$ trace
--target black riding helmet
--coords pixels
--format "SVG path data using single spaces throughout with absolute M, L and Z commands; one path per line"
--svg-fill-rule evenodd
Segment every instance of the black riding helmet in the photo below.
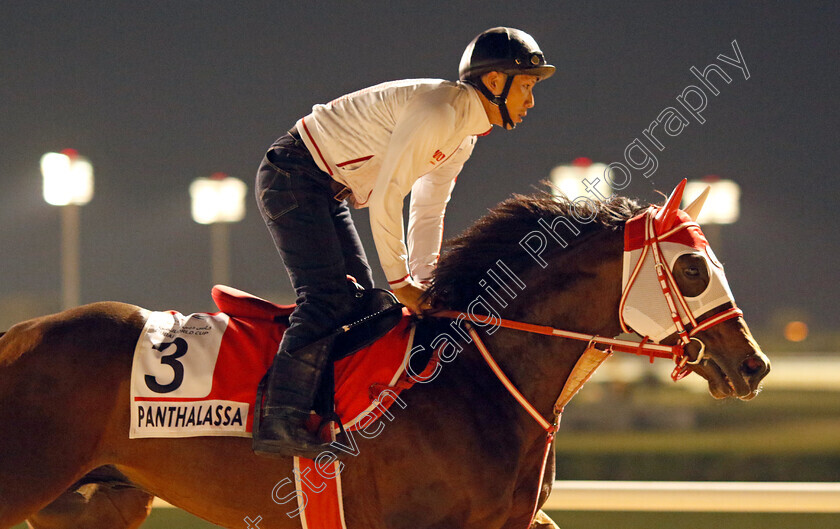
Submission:
M 514 28 L 498 27 L 486 30 L 474 38 L 467 47 L 462 57 L 459 68 L 459 80 L 472 84 L 492 103 L 499 107 L 504 126 L 515 127 L 507 110 L 506 100 L 515 75 L 522 74 L 538 76 L 542 81 L 555 73 L 555 67 L 547 63 L 543 54 L 535 40 L 528 33 Z M 480 80 L 481 76 L 492 71 L 497 71 L 508 75 L 505 86 L 500 96 L 494 95 Z

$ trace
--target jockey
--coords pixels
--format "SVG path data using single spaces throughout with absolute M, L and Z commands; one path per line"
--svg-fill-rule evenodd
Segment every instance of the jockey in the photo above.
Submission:
M 318 105 L 272 145 L 263 159 L 256 178 L 257 204 L 286 267 L 298 301 L 267 378 L 264 417 L 258 431 L 253 431 L 255 452 L 265 455 L 300 455 L 313 458 L 329 447 L 302 427 L 313 405 L 321 375 L 327 363 L 333 339 L 329 337 L 353 313 L 353 293 L 345 277 L 352 276 L 363 288 L 373 288 L 372 274 L 348 207 L 368 208 L 372 234 L 383 271 L 396 298 L 415 314 L 423 310 L 419 300 L 439 256 L 445 208 L 459 173 L 472 152 L 477 136 L 487 134 L 494 124 L 512 130 L 534 105 L 533 86 L 554 73 L 555 67 L 548 64 L 534 39 L 523 31 L 499 26 L 480 33 L 466 48 L 459 67 L 459 82 L 426 79 L 386 82 L 339 98 L 327 104 Z M 407 242 L 404 233 L 402 212 L 404 199 L 411 192 Z

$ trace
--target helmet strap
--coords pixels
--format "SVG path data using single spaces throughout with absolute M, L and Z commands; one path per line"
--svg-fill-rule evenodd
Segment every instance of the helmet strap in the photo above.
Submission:
M 500 95 L 494 95 L 480 78 L 469 81 L 474 86 L 493 104 L 499 108 L 503 124 L 506 129 L 512 129 L 516 127 L 511 118 L 507 107 L 506 100 L 512 85 L 513 79 L 516 74 L 506 74 L 507 78 L 503 90 Z

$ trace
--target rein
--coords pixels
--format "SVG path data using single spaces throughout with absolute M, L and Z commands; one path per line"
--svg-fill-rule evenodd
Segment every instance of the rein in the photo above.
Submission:
M 618 314 L 622 329 L 626 332 L 633 331 L 624 320 L 621 310 L 648 254 L 652 254 L 659 286 L 665 299 L 679 339 L 678 344 L 669 346 L 651 342 L 647 335 L 639 342 L 558 329 L 553 327 L 504 319 L 494 316 L 480 316 L 452 310 L 440 310 L 427 313 L 429 317 L 453 319 L 457 322 L 466 320 L 466 330 L 485 361 L 499 380 L 525 411 L 539 424 L 546 434 L 546 443 L 540 473 L 540 481 L 544 474 L 550 451 L 557 431 L 563 406 L 591 375 L 598 366 L 615 351 L 649 356 L 652 364 L 654 358 L 671 358 L 677 363 L 670 377 L 675 381 L 680 380 L 690 372 L 690 366 L 702 362 L 706 346 L 695 334 L 729 319 L 741 316 L 742 312 L 735 305 L 700 322 L 694 316 L 686 299 L 680 291 L 671 271 L 667 266 L 659 242 L 681 229 L 698 224 L 686 222 L 675 227 L 662 236 L 656 234 L 654 219 L 659 208 L 651 207 L 645 213 L 645 237 L 644 248 L 631 276 L 621 295 Z M 502 370 L 489 351 L 477 331 L 470 322 L 482 327 L 489 325 L 535 334 L 589 342 L 579 362 L 588 359 L 579 379 L 572 381 L 575 385 L 567 396 L 565 385 L 554 406 L 554 421 L 549 423 L 515 386 Z M 692 341 L 696 341 L 701 345 L 696 360 L 690 361 L 685 348 Z M 683 324 L 678 305 L 683 309 L 692 327 L 689 332 Z M 531 518 L 533 524 L 539 505 L 539 488 Z M 604 351 L 597 349 L 596 344 L 607 346 Z M 570 380 L 577 371 L 579 365 L 575 365 Z M 592 360 L 592 354 L 601 356 L 596 360 Z
M 645 213 L 645 241 L 643 251 L 626 286 L 624 287 L 619 305 L 619 321 L 624 332 L 632 332 L 623 319 L 621 310 L 648 254 L 653 255 L 658 282 L 667 303 L 680 342 L 672 346 L 652 343 L 647 335 L 639 342 L 564 330 L 546 326 L 504 319 L 493 316 L 479 316 L 458 311 L 441 310 L 428 313 L 430 317 L 449 318 L 458 321 L 466 320 L 483 327 L 492 323 L 499 327 L 535 334 L 571 339 L 588 342 L 588 348 L 599 344 L 607 346 L 605 353 L 615 351 L 650 357 L 651 364 L 655 358 L 671 358 L 677 363 L 670 376 L 675 382 L 683 378 L 690 372 L 690 366 L 701 362 L 705 353 L 705 344 L 695 336 L 698 332 L 743 314 L 735 305 L 700 322 L 694 316 L 684 296 L 680 291 L 671 271 L 666 264 L 659 242 L 669 237 L 678 231 L 697 224 L 693 222 L 684 222 L 662 235 L 657 234 L 655 228 L 655 217 L 660 208 L 652 206 Z M 474 328 L 468 322 L 467 330 L 486 362 L 510 393 L 551 437 L 557 431 L 558 423 L 550 424 L 525 398 L 502 371 Z M 701 345 L 697 358 L 691 361 L 684 349 L 692 341 L 696 341 Z M 693 328 L 688 331 L 682 321 L 677 305 L 683 308 Z
M 530 333 L 584 341 L 594 344 L 606 345 L 614 351 L 651 357 L 651 363 L 654 358 L 671 358 L 678 359 L 684 355 L 684 346 L 680 344 L 668 346 L 651 342 L 646 338 L 639 342 L 558 329 L 553 327 L 497 318 L 491 316 L 481 317 L 458 311 L 446 310 L 441 310 L 426 314 L 432 317 L 447 318 L 457 320 L 467 320 L 485 327 L 492 322 L 496 326 Z

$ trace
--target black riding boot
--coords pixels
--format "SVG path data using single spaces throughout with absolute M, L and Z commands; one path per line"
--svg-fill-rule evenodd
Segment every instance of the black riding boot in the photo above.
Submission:
M 304 423 L 310 415 L 323 371 L 327 363 L 335 337 L 330 336 L 317 341 L 291 353 L 280 351 L 275 357 L 266 382 L 265 402 L 258 430 L 253 431 L 253 449 L 256 454 L 276 457 L 296 455 L 313 459 L 322 452 L 329 451 L 329 443 L 325 443 L 315 434 L 308 432 L 304 427 Z M 258 408 L 254 413 L 261 413 Z

